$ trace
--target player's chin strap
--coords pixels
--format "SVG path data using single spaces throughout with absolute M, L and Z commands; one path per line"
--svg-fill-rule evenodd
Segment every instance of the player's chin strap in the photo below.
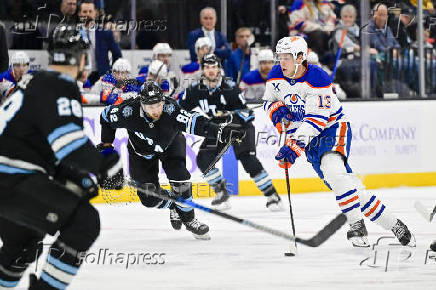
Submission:
M 294 79 L 297 73 L 298 69 L 301 64 L 297 64 L 299 63 L 295 64 L 295 70 L 293 76 L 292 75 L 291 79 Z

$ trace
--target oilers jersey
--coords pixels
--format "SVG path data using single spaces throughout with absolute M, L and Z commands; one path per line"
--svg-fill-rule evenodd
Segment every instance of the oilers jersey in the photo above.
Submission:
M 134 83 L 130 83 L 128 82 L 120 88 L 117 87 L 117 81 L 111 73 L 107 73 L 99 79 L 90 90 L 90 93 L 92 93 L 100 95 L 100 103 L 108 105 L 115 104 L 119 104 L 124 100 L 132 98 L 136 96 L 136 94 L 139 90 L 138 80 Z
M 285 77 L 282 72 L 280 65 L 275 65 L 269 73 L 263 100 L 264 100 L 264 110 L 267 111 L 272 104 L 277 101 L 282 101 L 290 110 L 292 117 L 292 121 L 287 131 L 290 134 L 307 145 L 311 139 L 319 135 L 323 130 L 341 122 L 348 122 L 348 119 L 343 109 L 341 104 L 333 91 L 332 86 L 331 78 L 326 72 L 316 65 L 309 64 L 301 78 L 293 79 Z
M 239 85 L 240 88 L 243 93 L 246 100 L 262 100 L 265 90 L 265 88 L 266 80 L 261 77 L 260 71 L 257 69 L 249 72 L 245 74 L 241 81 Z
M 191 62 L 191 63 L 184 65 L 181 67 L 182 75 L 181 85 L 183 89 L 185 89 L 190 85 L 199 81 L 201 77 L 202 73 L 199 62 Z
M 17 80 L 16 80 L 14 75 L 13 68 L 11 67 L 6 71 L 0 74 L 0 100 L 7 97 L 13 90 L 17 84 Z M 30 71 L 27 73 L 32 74 L 33 72 L 34 71 Z
M 170 96 L 174 95 L 178 86 L 178 82 L 177 82 L 175 74 L 171 71 L 169 69 L 167 73 L 168 78 L 167 79 L 163 79 L 159 85 L 165 95 L 169 97 Z M 146 79 L 148 75 L 149 67 L 148 65 L 140 68 L 137 79 L 141 85 L 142 84 L 146 81 Z

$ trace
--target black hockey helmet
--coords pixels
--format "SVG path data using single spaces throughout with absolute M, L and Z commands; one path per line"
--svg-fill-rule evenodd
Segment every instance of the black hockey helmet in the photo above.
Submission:
M 141 104 L 151 105 L 162 101 L 164 100 L 164 95 L 161 89 L 155 82 L 149 81 L 143 84 L 140 89 L 139 96 L 140 94 L 140 100 Z
M 209 54 L 207 54 L 202 58 L 201 63 L 201 68 L 203 69 L 205 64 L 212 65 L 217 65 L 220 69 L 221 65 L 221 61 L 215 54 L 211 53 Z

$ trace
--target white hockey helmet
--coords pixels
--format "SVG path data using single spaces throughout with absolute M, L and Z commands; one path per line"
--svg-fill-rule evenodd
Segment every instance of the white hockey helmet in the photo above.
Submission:
M 167 77 L 168 71 L 167 67 L 162 61 L 158 60 L 153 60 L 149 66 L 148 71 L 150 73 L 155 76 L 159 77 L 159 78 L 163 79 Z
M 310 51 L 307 56 L 307 62 L 313 64 L 317 64 L 315 65 L 319 64 L 319 58 L 317 54 L 318 53 L 316 53 L 312 51 Z
M 11 65 L 20 64 L 27 64 L 27 66 L 30 62 L 30 60 L 27 54 L 23 51 L 19 51 L 15 53 L 14 53 L 12 57 L 11 58 Z
M 130 62 L 126 59 L 122 58 L 118 58 L 114 63 L 112 67 L 112 71 L 122 72 L 126 72 L 131 73 L 131 66 Z
M 158 43 L 152 48 L 153 59 L 156 59 L 159 54 L 172 54 L 172 50 L 168 43 Z
M 212 46 L 212 45 L 209 37 L 199 37 L 195 43 L 195 51 L 198 52 L 198 50 L 204 46 L 208 46 L 210 49 Z
M 303 37 L 298 36 L 295 36 L 291 37 L 285 37 L 279 40 L 276 46 L 276 54 L 283 54 L 288 53 L 293 55 L 295 61 L 300 53 L 302 54 L 302 59 L 303 61 L 307 59 L 308 49 L 307 43 L 306 42 Z
M 258 56 L 258 60 L 259 62 L 264 61 L 274 61 L 274 55 L 271 49 L 262 49 L 261 51 L 260 49 Z

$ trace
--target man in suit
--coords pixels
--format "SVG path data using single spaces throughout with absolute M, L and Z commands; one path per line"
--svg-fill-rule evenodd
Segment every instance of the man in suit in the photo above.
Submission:
M 78 15 L 84 25 L 84 32 L 89 38 L 91 44 L 88 55 L 88 60 L 92 71 L 89 77 L 92 84 L 101 76 L 110 71 L 111 65 L 109 59 L 108 52 L 111 51 L 112 55 L 112 63 L 116 61 L 117 59 L 122 57 L 121 51 L 118 45 L 115 41 L 111 30 L 104 30 L 99 25 L 95 25 L 96 11 L 94 2 L 91 0 L 85 0 L 81 2 Z
M 206 7 L 201 10 L 200 15 L 200 22 L 202 27 L 195 30 L 189 32 L 188 36 L 187 45 L 190 51 L 191 61 L 196 63 L 197 59 L 197 55 L 195 49 L 195 44 L 197 39 L 201 37 L 209 37 L 211 41 L 212 47 L 211 51 L 216 55 L 223 61 L 230 57 L 231 53 L 231 50 L 226 38 L 221 32 L 215 30 L 215 28 L 217 17 L 215 9 L 211 7 Z

